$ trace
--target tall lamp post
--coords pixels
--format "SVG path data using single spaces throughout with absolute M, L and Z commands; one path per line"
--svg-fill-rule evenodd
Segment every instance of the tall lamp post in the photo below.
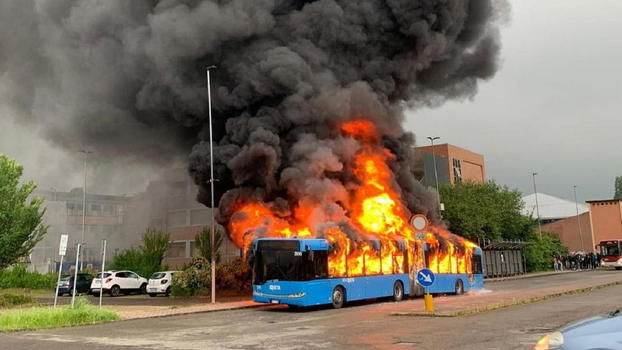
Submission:
M 541 226 L 539 209 L 538 198 L 538 194 L 536 184 L 536 176 L 539 173 L 535 172 L 533 174 L 532 172 L 533 182 L 534 192 L 535 196 L 536 206 L 537 215 L 538 225 L 538 229 L 540 240 L 542 239 L 542 235 Z
M 86 195 L 87 187 L 86 189 L 87 183 L 87 162 L 88 154 L 92 154 L 93 152 L 85 150 L 80 150 L 79 152 L 84 154 L 84 174 L 83 193 L 82 227 L 81 244 L 83 248 L 85 244 L 85 233 L 86 219 L 85 221 L 86 215 Z M 84 266 L 84 249 L 82 249 L 80 253 L 80 271 L 82 271 Z M 78 267 L 76 265 L 76 270 Z
M 210 158 L 210 178 L 211 200 L 211 207 L 210 211 L 211 215 L 211 233 L 210 231 L 211 247 L 211 303 L 216 303 L 216 277 L 215 254 L 215 232 L 214 209 L 214 174 L 213 169 L 214 165 L 213 160 L 213 142 L 212 119 L 211 87 L 210 76 L 210 70 L 217 67 L 213 65 L 207 67 L 207 78 L 208 100 L 209 128 Z
M 575 185 L 573 186 L 575 205 L 576 209 L 577 221 L 577 225 L 580 238 L 582 252 L 583 250 L 585 253 L 585 249 L 583 240 L 581 227 L 579 214 L 577 196 L 577 185 Z
M 432 149 L 433 162 L 435 181 L 437 191 L 438 195 L 439 217 L 443 218 L 442 217 L 441 208 L 440 193 L 439 186 L 437 169 L 435 152 L 435 148 L 434 141 L 440 139 L 440 137 L 436 136 L 434 137 L 428 137 L 426 138 L 430 140 Z

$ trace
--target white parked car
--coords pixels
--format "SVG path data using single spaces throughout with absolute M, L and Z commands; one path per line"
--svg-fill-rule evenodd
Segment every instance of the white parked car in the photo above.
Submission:
M 150 277 L 147 288 L 147 292 L 151 297 L 155 297 L 159 294 L 163 294 L 169 296 L 171 292 L 171 288 L 173 276 L 177 271 L 164 271 L 160 272 L 156 272 Z
M 146 294 L 148 280 L 131 271 L 105 271 L 103 274 L 103 291 L 110 294 L 110 296 L 115 297 L 120 295 L 120 293 L 128 294 L 132 292 L 138 292 L 142 294 Z M 90 288 L 92 294 L 99 295 L 102 281 L 101 274 L 100 272 L 93 280 Z

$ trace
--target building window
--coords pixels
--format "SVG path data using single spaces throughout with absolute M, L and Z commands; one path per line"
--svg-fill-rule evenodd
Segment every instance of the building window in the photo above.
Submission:
M 66 206 L 67 208 L 67 215 L 70 216 L 81 216 L 82 214 L 82 203 L 71 202 L 67 202 Z
M 457 159 L 453 159 L 453 165 L 454 179 L 454 183 L 460 183 L 462 180 L 461 165 L 461 161 Z
M 182 227 L 187 226 L 187 213 L 186 209 L 181 211 L 176 211 L 170 212 L 168 213 L 167 222 L 168 227 Z
M 90 216 L 101 216 L 101 205 L 99 204 L 90 204 L 89 213 Z
M 105 204 L 107 205 L 103 205 L 103 216 L 114 216 L 114 206 L 109 204 Z
M 191 225 L 195 226 L 198 225 L 208 225 L 210 222 L 210 210 L 208 209 L 196 209 L 190 211 L 190 219 Z
M 186 258 L 186 243 L 187 242 L 184 241 L 180 242 L 175 242 L 171 243 L 168 249 L 167 253 L 167 257 L 172 258 Z

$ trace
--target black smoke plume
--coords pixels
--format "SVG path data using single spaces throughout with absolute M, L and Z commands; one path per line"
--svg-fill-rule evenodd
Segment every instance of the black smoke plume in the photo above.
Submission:
M 67 148 L 76 149 L 88 145 L 101 153 L 163 164 L 194 146 L 189 158 L 189 172 L 201 189 L 199 201 L 209 204 L 209 156 L 205 67 L 214 64 L 213 85 L 215 141 L 215 167 L 220 199 L 222 192 L 221 219 L 227 221 L 228 205 L 244 197 L 279 203 L 286 212 L 293 199 L 329 197 L 328 203 L 337 203 L 349 180 L 343 165 L 357 148 L 357 143 L 340 137 L 335 128 L 342 122 L 357 118 L 371 120 L 381 133 L 384 145 L 397 156 L 390 165 L 409 211 L 436 216 L 436 196 L 420 184 L 414 177 L 414 136 L 401 128 L 404 107 L 440 103 L 446 99 L 471 97 L 476 93 L 478 81 L 492 78 L 497 68 L 499 45 L 497 25 L 501 0 L 182 0 L 124 0 L 108 1 L 84 0 L 9 0 L 0 2 L 0 67 L 1 101 L 10 104 L 25 121 L 44 125 L 46 137 Z

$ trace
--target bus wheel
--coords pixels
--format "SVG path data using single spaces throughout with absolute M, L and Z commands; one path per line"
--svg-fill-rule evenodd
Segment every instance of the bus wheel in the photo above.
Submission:
M 404 291 L 403 286 L 401 281 L 396 281 L 394 285 L 393 292 L 393 300 L 397 302 L 402 301 L 404 295 Z
M 335 287 L 332 293 L 332 304 L 333 308 L 338 309 L 342 307 L 345 303 L 345 292 L 343 288 L 344 287 L 339 286 Z
M 460 295 L 464 292 L 462 280 L 458 279 L 456 282 L 455 287 L 455 293 L 456 295 Z

